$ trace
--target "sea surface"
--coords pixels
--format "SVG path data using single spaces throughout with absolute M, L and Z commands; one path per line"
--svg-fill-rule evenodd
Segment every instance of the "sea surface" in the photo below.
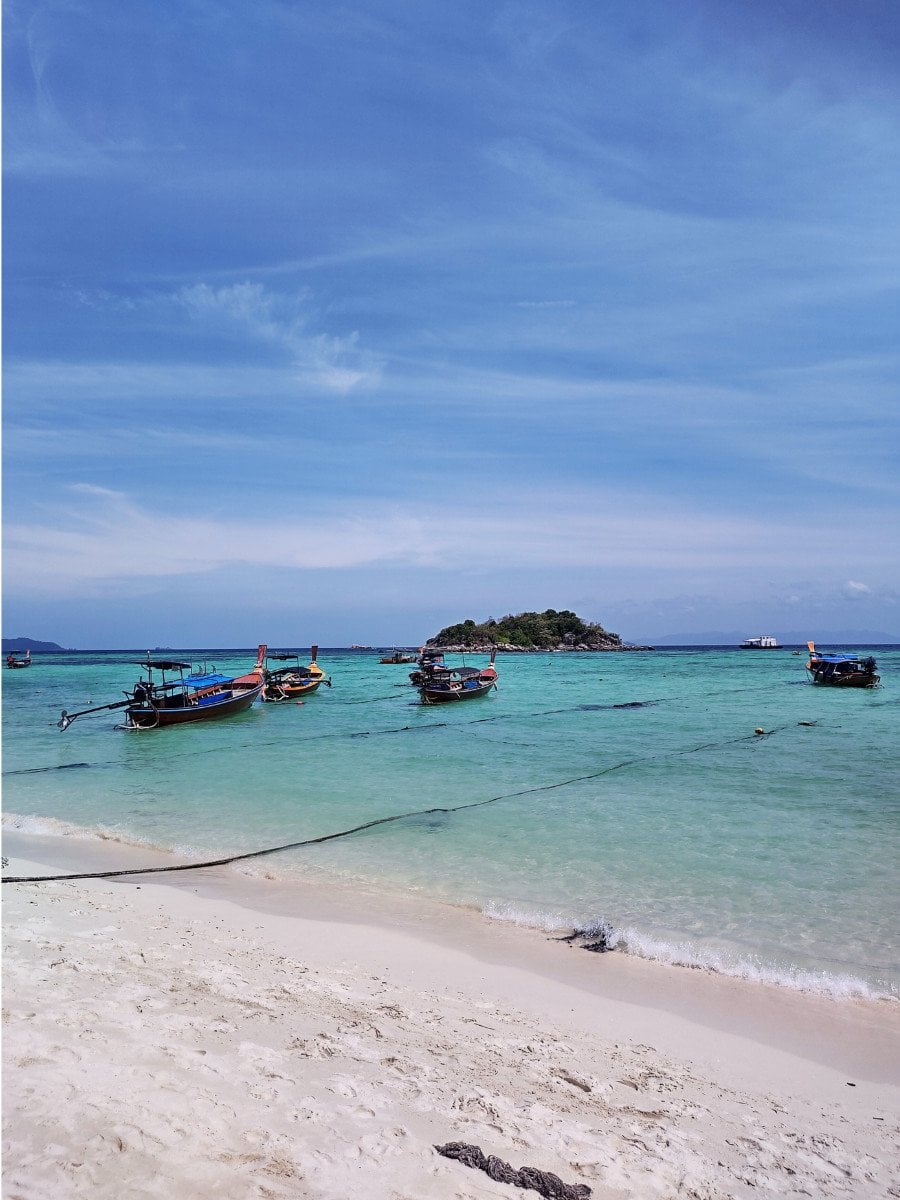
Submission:
M 900 852 L 900 647 L 872 647 L 883 682 L 877 691 L 813 688 L 805 677 L 806 653 L 689 647 L 625 653 L 557 653 L 499 656 L 499 687 L 485 698 L 450 706 L 423 707 L 408 681 L 409 666 L 378 664 L 378 651 L 321 650 L 319 661 L 333 681 L 303 703 L 259 704 L 237 717 L 187 727 L 137 732 L 117 728 L 122 713 L 110 711 L 80 718 L 64 733 L 56 726 L 61 713 L 119 699 L 137 678 L 141 652 L 35 654 L 30 670 L 3 671 L 3 822 L 31 833 L 110 838 L 204 860 L 318 838 L 398 814 L 421 813 L 329 841 L 248 860 L 230 869 L 411 894 L 481 911 L 486 918 L 562 932 L 607 922 L 620 952 L 843 997 L 900 997 L 897 905 Z M 237 673 L 251 668 L 254 650 L 178 650 L 174 656 Z

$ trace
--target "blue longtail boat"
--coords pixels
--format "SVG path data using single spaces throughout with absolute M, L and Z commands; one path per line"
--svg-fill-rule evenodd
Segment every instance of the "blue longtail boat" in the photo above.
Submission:
M 826 654 L 816 651 L 814 642 L 809 641 L 808 645 L 810 656 L 806 669 L 811 682 L 815 685 L 843 688 L 874 688 L 880 685 L 880 677 L 876 672 L 876 660 L 870 656 L 864 658 L 840 653 Z
M 142 676 L 125 695 L 127 699 L 73 713 L 63 710 L 58 726 L 64 731 L 78 717 L 91 713 L 120 709 L 125 709 L 125 728 L 147 730 L 226 717 L 247 710 L 261 694 L 264 686 L 264 667 L 266 646 L 261 644 L 258 649 L 257 662 L 249 673 L 237 678 L 207 669 L 192 671 L 190 663 L 148 658 L 135 664 L 142 669 Z

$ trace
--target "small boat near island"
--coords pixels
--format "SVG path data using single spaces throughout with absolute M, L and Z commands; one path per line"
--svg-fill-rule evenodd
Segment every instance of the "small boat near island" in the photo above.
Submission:
M 410 677 L 418 688 L 422 703 L 427 705 L 468 700 L 483 696 L 497 686 L 498 675 L 494 665 L 497 650 L 492 650 L 489 666 L 482 669 L 464 666 L 450 668 L 443 663 L 443 654 L 437 654 L 423 662 L 420 655 L 420 671 L 412 673 Z M 421 681 L 416 681 L 416 675 L 422 676 Z
M 408 654 L 396 648 L 390 655 L 379 658 L 379 664 L 407 664 L 416 662 L 416 656 L 413 654 Z
M 125 709 L 126 724 L 122 728 L 147 730 L 227 717 L 247 710 L 261 694 L 264 686 L 264 668 L 266 645 L 260 644 L 256 664 L 249 673 L 238 677 L 225 675 L 207 667 L 192 669 L 191 664 L 178 661 L 148 658 L 134 664 L 141 668 L 142 676 L 125 695 L 126 699 L 73 713 L 63 710 L 58 726 L 65 731 L 76 718 L 96 712 Z
M 32 666 L 31 657 L 31 649 L 26 649 L 23 657 L 17 658 L 15 652 L 7 654 L 6 663 L 7 669 L 23 669 Z
M 301 665 L 298 654 L 294 652 L 270 653 L 266 657 L 265 684 L 262 697 L 264 702 L 274 703 L 300 699 L 315 692 L 324 683 L 327 687 L 332 687 L 331 678 L 326 678 L 324 670 L 317 663 L 318 645 L 312 645 L 309 665 Z M 268 665 L 271 661 L 285 664 L 270 670 Z
M 764 635 L 754 638 L 749 638 L 740 644 L 740 649 L 765 650 L 781 649 L 783 648 L 772 635 Z
M 880 684 L 880 677 L 876 672 L 877 663 L 873 656 L 862 657 L 841 653 L 825 654 L 816 650 L 814 642 L 807 643 L 810 654 L 806 667 L 811 683 L 815 685 L 842 688 L 877 688 Z

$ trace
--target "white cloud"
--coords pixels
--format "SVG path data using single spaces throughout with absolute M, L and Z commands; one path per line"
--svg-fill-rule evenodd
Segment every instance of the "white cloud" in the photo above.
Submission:
M 124 494 L 86 484 L 72 485 L 73 504 L 53 521 L 7 527 L 7 580 L 14 585 L 52 591 L 65 583 L 196 574 L 227 567 L 288 567 L 339 568 L 396 556 L 398 547 L 413 548 L 421 541 L 416 519 L 388 511 L 367 518 L 349 514 L 278 521 L 172 515 L 141 507 Z
M 776 530 L 764 521 L 691 511 L 671 505 L 664 509 L 650 497 L 600 489 L 548 497 L 523 491 L 486 492 L 454 503 L 418 500 L 413 504 L 354 498 L 312 500 L 299 512 L 291 506 L 261 517 L 159 511 L 125 494 L 85 482 L 70 486 L 67 500 L 31 523 L 6 523 L 6 580 L 10 594 L 62 595 L 105 580 L 110 584 L 202 574 L 225 569 L 266 573 L 288 569 L 322 571 L 388 564 L 429 570 L 460 569 L 491 575 L 505 571 L 609 573 L 610 579 L 660 577 L 730 580 L 784 577 L 796 567 L 796 546 L 810 537 L 810 529 L 785 522 Z M 876 562 L 882 548 L 875 534 L 871 545 L 858 538 L 853 551 L 855 561 Z M 851 595 L 862 595 L 868 586 L 850 581 Z M 813 541 L 826 541 L 826 529 L 812 531 Z
M 845 594 L 851 598 L 857 598 L 871 594 L 871 588 L 863 582 L 852 580 L 848 580 L 844 587 Z
M 248 337 L 280 348 L 291 356 L 301 377 L 310 376 L 330 390 L 345 393 L 362 384 L 372 384 L 377 380 L 380 368 L 374 356 L 360 348 L 357 331 L 341 337 L 310 331 L 310 298 L 308 292 L 287 296 L 266 290 L 261 284 L 245 282 L 217 288 L 202 283 L 183 288 L 168 299 L 186 310 L 195 320 L 218 324 L 223 322 L 240 330 Z

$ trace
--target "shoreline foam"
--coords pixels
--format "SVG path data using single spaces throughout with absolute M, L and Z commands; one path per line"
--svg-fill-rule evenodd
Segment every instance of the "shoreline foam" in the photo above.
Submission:
M 844 974 L 798 966 L 780 967 L 675 936 L 665 939 L 632 927 L 614 927 L 612 943 L 620 956 L 645 960 L 665 968 L 707 973 L 755 985 L 778 988 L 840 1002 L 853 1000 L 898 1003 L 900 996 L 891 982 L 878 986 L 850 972 Z M 160 857 L 156 866 L 229 856 L 226 851 L 202 853 L 191 847 L 156 844 L 101 827 L 88 828 L 51 817 L 3 813 L 2 822 L 4 837 L 33 839 L 33 846 L 25 845 L 23 856 L 40 859 L 42 854 L 50 855 L 53 862 L 76 863 L 74 846 L 103 846 L 142 851 Z M 310 865 L 303 872 L 282 871 L 262 857 L 231 866 L 234 876 L 282 882 L 286 888 L 304 885 L 342 891 L 352 898 L 365 893 L 370 904 L 391 895 L 401 907 L 408 892 L 395 886 L 342 880 Z M 550 936 L 561 936 L 579 925 L 579 920 L 538 912 L 526 906 L 485 905 L 474 907 L 416 893 L 416 903 L 459 912 L 472 911 L 488 922 L 519 927 Z M 122 864 L 117 860 L 95 869 L 116 869 Z M 146 865 L 129 857 L 126 866 Z M 148 882 L 166 883 L 166 879 L 150 876 Z

